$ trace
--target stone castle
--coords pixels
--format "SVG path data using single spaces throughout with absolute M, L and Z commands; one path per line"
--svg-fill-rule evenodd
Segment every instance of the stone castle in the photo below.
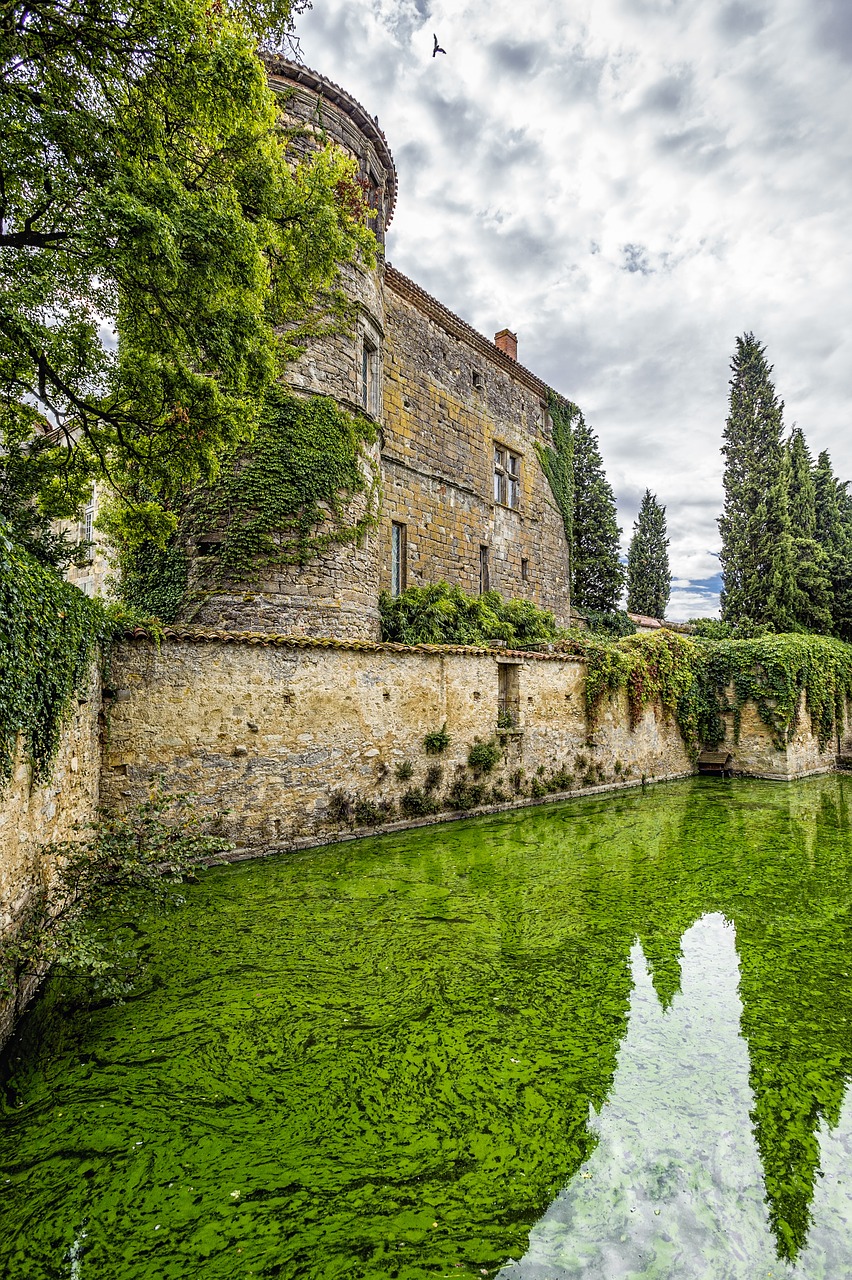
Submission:
M 357 317 L 354 329 L 315 341 L 286 373 L 295 392 L 331 396 L 342 408 L 368 415 L 381 429 L 368 461 L 380 474 L 383 497 L 380 523 L 357 545 L 336 546 L 304 566 L 276 565 L 248 594 L 243 583 L 215 593 L 192 615 L 195 624 L 227 630 L 250 630 L 354 639 L 379 637 L 378 594 L 445 579 L 474 594 L 493 589 L 552 610 L 561 625 L 569 624 L 569 551 L 562 521 L 535 448 L 552 442 L 548 386 L 517 361 L 517 337 L 506 328 L 489 341 L 384 260 L 383 246 L 396 201 L 397 177 L 391 152 L 379 125 L 351 95 L 312 70 L 277 57 L 266 61 L 270 84 L 285 100 L 285 113 L 308 139 L 312 133 L 329 137 L 355 159 L 373 214 L 371 224 L 380 248 L 375 270 L 348 265 L 341 282 Z M 73 580 L 90 593 L 100 590 L 106 565 L 101 554 L 87 570 L 72 571 Z M 92 510 L 85 515 L 91 531 Z

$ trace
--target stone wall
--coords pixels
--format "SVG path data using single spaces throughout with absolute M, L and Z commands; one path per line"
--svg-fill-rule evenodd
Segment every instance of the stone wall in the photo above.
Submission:
M 545 385 L 390 266 L 385 274 L 387 319 L 382 463 L 385 485 L 381 559 L 381 586 L 391 588 L 391 523 L 407 526 L 407 582 L 417 586 L 443 578 L 476 595 L 481 588 L 480 548 L 487 547 L 489 586 L 507 597 L 523 597 L 553 611 L 562 625 L 569 625 L 568 551 L 561 517 L 537 457 L 536 445 L 552 442 Z M 516 510 L 494 501 L 494 444 L 502 444 L 521 457 L 521 502 Z
M 0 793 L 0 936 L 19 918 L 33 887 L 47 872 L 39 851 L 47 844 L 73 837 L 76 823 L 85 824 L 94 819 L 98 807 L 101 756 L 99 735 L 100 681 L 98 672 L 93 670 L 90 687 L 85 698 L 75 702 L 63 733 L 59 752 L 49 780 L 33 786 L 31 768 L 19 740 L 12 777 Z M 0 1002 L 0 1048 L 11 1026 L 12 1008 Z
M 257 582 L 226 584 L 192 610 L 192 621 L 198 625 L 237 630 L 249 629 L 346 638 L 379 638 L 378 586 L 380 537 L 373 532 L 354 544 L 334 545 L 305 565 L 270 565 Z M 352 310 L 348 322 L 309 342 L 300 358 L 287 367 L 286 381 L 300 394 L 331 396 L 344 410 L 362 413 L 378 422 L 382 416 L 382 370 L 385 324 L 381 250 L 375 265 L 347 264 L 340 273 L 339 286 Z M 286 122 L 300 132 L 292 145 L 302 153 L 330 138 L 357 161 L 362 180 L 377 211 L 372 225 L 381 246 L 396 198 L 396 173 L 387 143 L 373 118 L 344 90 L 305 68 L 274 57 L 267 59 L 270 85 L 280 97 Z M 365 449 L 364 469 L 368 483 L 379 469 L 379 444 Z M 347 508 L 347 520 L 354 525 L 364 514 L 368 498 L 362 494 L 352 499 Z M 368 353 L 369 385 L 364 382 L 365 349 Z
M 13 776 L 0 793 L 0 934 L 15 919 L 34 881 L 41 872 L 37 857 L 39 846 L 72 837 L 75 822 L 85 823 L 94 819 L 99 799 L 100 754 L 99 734 L 100 675 L 93 669 L 90 687 L 85 698 L 75 702 L 63 733 L 59 752 L 49 779 L 38 785 L 33 785 L 31 768 L 19 740 Z
M 267 638 L 200 639 L 168 638 L 159 649 L 142 639 L 121 644 L 114 653 L 110 680 L 117 693 L 109 709 L 101 788 L 104 805 L 127 806 L 143 797 L 152 779 L 162 775 L 169 789 L 195 793 L 208 813 L 227 810 L 222 829 L 241 846 L 284 846 L 300 838 L 328 838 L 349 828 L 329 812 L 333 792 L 376 805 L 399 801 L 410 789 L 424 790 L 430 766 L 442 769 L 433 794 L 444 798 L 454 783 L 478 787 L 477 804 L 511 802 L 543 791 L 555 771 L 572 775 L 577 789 L 601 784 L 688 774 L 693 767 L 676 728 L 652 708 L 633 732 L 627 728 L 627 708 L 619 701 L 607 707 L 594 734 L 589 732 L 583 707 L 584 664 L 573 659 L 538 654 L 515 657 L 502 651 L 412 650 L 390 645 L 328 646 Z M 499 734 L 500 760 L 491 773 L 476 776 L 466 763 L 473 743 L 497 740 L 498 697 L 507 684 L 513 688 L 519 729 Z M 443 756 L 429 756 L 424 749 L 424 735 L 446 723 L 452 741 Z M 413 776 L 399 780 L 397 770 L 407 760 Z M 500 668 L 511 668 L 515 675 L 501 677 Z
M 747 703 L 742 709 L 739 740 L 735 742 L 733 714 L 726 716 L 726 737 L 723 746 L 731 752 L 735 771 L 750 776 L 775 780 L 790 780 L 830 771 L 835 768 L 840 742 L 833 740 L 823 749 L 813 731 L 809 714 L 804 707 L 804 693 L 800 700 L 796 722 L 789 734 L 785 750 L 779 750 L 774 743 L 771 732 L 761 719 L 755 704 Z M 845 720 L 849 721 L 849 710 L 847 706 Z

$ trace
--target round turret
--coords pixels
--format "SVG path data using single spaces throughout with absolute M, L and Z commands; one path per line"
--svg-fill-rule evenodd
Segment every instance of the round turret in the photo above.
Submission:
M 286 368 L 285 383 L 300 396 L 328 396 L 342 409 L 381 423 L 385 318 L 383 287 L 383 244 L 396 201 L 397 179 L 392 156 L 377 121 L 347 92 L 310 69 L 275 56 L 264 59 L 271 88 L 281 96 L 284 116 L 294 127 L 294 148 L 305 150 L 331 139 L 357 161 L 359 182 L 374 213 L 369 223 L 380 248 L 374 268 L 356 262 L 343 267 L 339 283 L 350 306 L 349 321 L 308 344 L 301 356 Z M 263 569 L 259 582 L 218 586 L 192 614 L 197 624 L 232 629 L 353 638 L 378 638 L 379 539 L 372 527 L 355 541 L 334 542 L 301 564 L 273 564 Z M 379 502 L 379 430 L 372 441 L 361 445 L 365 489 L 347 502 L 343 513 L 348 526 L 366 525 Z

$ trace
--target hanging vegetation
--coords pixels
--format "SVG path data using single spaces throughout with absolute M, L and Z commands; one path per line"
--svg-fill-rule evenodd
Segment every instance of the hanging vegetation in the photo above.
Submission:
M 800 714 L 802 695 L 821 749 L 825 749 L 842 728 L 846 700 L 852 698 L 852 646 L 828 637 L 799 634 L 762 636 L 746 640 L 718 640 L 690 639 L 664 629 L 651 634 L 639 635 L 611 644 L 583 638 L 573 646 L 582 652 L 587 664 L 586 705 L 593 724 L 606 698 L 626 691 L 632 725 L 637 725 L 646 707 L 658 698 L 665 714 L 674 719 L 688 748 L 696 753 L 701 745 L 714 746 L 724 738 L 724 716 L 732 713 L 735 742 L 739 737 L 742 709 L 750 700 L 771 732 L 775 747 L 783 750 Z
M 379 471 L 364 449 L 376 440 L 376 426 L 368 419 L 343 412 L 330 397 L 299 397 L 277 384 L 267 395 L 259 425 L 251 443 L 234 452 L 213 484 L 197 488 L 187 499 L 175 533 L 164 548 L 152 540 L 122 545 L 121 519 L 101 521 L 118 551 L 121 597 L 127 603 L 166 622 L 175 620 L 188 604 L 188 595 L 198 600 L 226 583 L 249 583 L 268 566 L 306 563 L 335 545 L 357 542 L 378 520 L 380 493 Z M 360 497 L 359 510 L 354 516 L 351 504 Z M 190 563 L 201 552 L 194 569 L 191 574 Z
M 46 778 L 58 748 L 60 733 L 75 693 L 85 687 L 97 643 L 110 626 L 101 603 L 90 599 L 11 541 L 0 521 L 0 786 L 11 777 L 17 739 L 21 733 L 37 781 Z

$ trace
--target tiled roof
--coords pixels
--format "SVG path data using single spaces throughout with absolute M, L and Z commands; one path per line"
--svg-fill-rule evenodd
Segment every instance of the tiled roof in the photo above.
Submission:
M 330 101 L 352 119 L 356 126 L 373 144 L 387 171 L 389 187 L 387 195 L 385 225 L 386 229 L 390 225 L 396 204 L 398 183 L 394 161 L 385 135 L 379 126 L 377 117 L 372 117 L 362 105 L 343 88 L 310 68 L 291 61 L 278 54 L 263 53 L 262 59 L 269 75 L 281 78 L 304 87 Z
M 407 299 L 432 318 L 450 333 L 471 345 L 487 358 L 526 386 L 543 400 L 547 399 L 553 390 L 531 371 L 511 357 L 418 285 L 390 264 L 386 263 L 384 281 L 400 296 Z

